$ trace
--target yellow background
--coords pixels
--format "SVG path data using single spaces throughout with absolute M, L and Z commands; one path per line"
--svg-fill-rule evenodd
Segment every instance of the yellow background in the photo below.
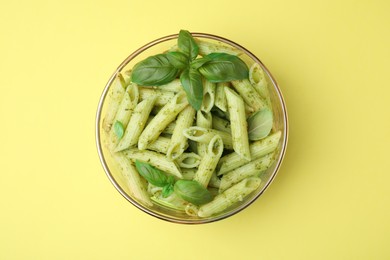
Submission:
M 275 1 L 223 0 L 169 1 L 43 1 L 2 1 L 0 5 L 0 172 L 0 259 L 390 259 L 390 102 L 390 5 L 387 0 Z M 244 211 L 228 219 L 207 225 L 187 226 L 164 222 L 143 213 L 125 200 L 112 186 L 100 165 L 94 140 L 95 114 L 101 92 L 117 65 L 135 49 L 156 38 L 178 32 L 181 28 L 196 32 L 213 33 L 233 40 L 249 49 L 263 61 L 279 82 L 288 107 L 290 126 L 289 144 L 285 160 L 275 181 L 261 198 Z

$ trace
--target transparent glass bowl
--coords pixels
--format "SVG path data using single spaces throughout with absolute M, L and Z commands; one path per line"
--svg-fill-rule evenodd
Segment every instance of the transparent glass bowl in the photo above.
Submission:
M 235 214 L 244 209 L 256 200 L 266 189 L 271 183 L 275 177 L 280 167 L 286 150 L 288 135 L 288 126 L 286 106 L 279 88 L 275 80 L 267 69 L 258 58 L 249 51 L 240 45 L 222 37 L 214 35 L 202 33 L 191 33 L 195 38 L 232 47 L 238 49 L 244 53 L 239 57 L 251 65 L 254 62 L 258 63 L 264 71 L 268 82 L 268 86 L 272 105 L 274 120 L 274 131 L 280 130 L 282 134 L 277 150 L 277 155 L 275 161 L 269 169 L 261 175 L 262 182 L 259 188 L 241 201 L 233 205 L 221 213 L 205 218 L 201 218 L 190 216 L 184 213 L 160 206 L 156 204 L 151 207 L 144 205 L 135 199 L 131 194 L 124 178 L 112 158 L 109 152 L 104 145 L 104 136 L 102 126 L 103 116 L 106 109 L 106 101 L 107 94 L 115 78 L 118 73 L 127 71 L 133 67 L 136 63 L 152 55 L 164 52 L 168 50 L 177 43 L 178 34 L 166 36 L 155 40 L 141 47 L 125 59 L 119 66 L 113 74 L 106 85 L 101 96 L 98 106 L 96 118 L 96 140 L 98 152 L 102 165 L 109 179 L 122 196 L 135 206 L 144 212 L 160 219 L 176 223 L 191 224 L 199 224 L 212 222 L 226 218 Z

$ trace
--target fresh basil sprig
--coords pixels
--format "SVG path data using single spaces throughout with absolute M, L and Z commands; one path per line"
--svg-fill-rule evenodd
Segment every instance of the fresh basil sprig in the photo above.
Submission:
M 189 31 L 181 30 L 178 37 L 178 51 L 174 52 L 169 52 L 152 56 L 136 64 L 133 69 L 131 77 L 132 81 L 140 85 L 149 86 L 159 86 L 170 82 L 180 75 L 180 80 L 189 102 L 194 109 L 199 110 L 203 100 L 203 77 L 212 82 L 224 82 L 248 78 L 248 69 L 245 63 L 241 59 L 236 56 L 224 53 L 211 53 L 201 58 L 196 59 L 199 54 L 199 47 Z
M 173 176 L 169 176 L 169 177 L 164 173 L 163 172 L 147 163 L 142 162 L 138 160 L 136 160 L 135 165 L 137 170 L 139 174 L 143 177 L 150 183 L 158 187 L 162 187 L 163 188 L 162 192 L 162 196 L 164 197 L 168 197 L 173 191 L 173 187 L 175 180 Z

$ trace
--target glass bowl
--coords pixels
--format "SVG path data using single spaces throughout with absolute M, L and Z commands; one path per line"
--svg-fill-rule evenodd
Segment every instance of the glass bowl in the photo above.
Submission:
M 214 222 L 231 216 L 239 212 L 247 207 L 252 203 L 264 192 L 274 179 L 279 169 L 285 154 L 288 136 L 288 124 L 286 106 L 280 90 L 275 80 L 269 71 L 259 59 L 249 51 L 235 42 L 219 36 L 203 33 L 192 33 L 193 37 L 206 41 L 237 49 L 241 52 L 240 57 L 247 63 L 251 64 L 254 62 L 258 63 L 263 70 L 268 84 L 274 120 L 273 131 L 280 130 L 282 134 L 278 145 L 274 163 L 260 176 L 262 181 L 259 188 L 241 201 L 233 205 L 221 213 L 205 218 L 201 218 L 193 216 L 155 204 L 151 206 L 144 205 L 133 197 L 125 180 L 104 143 L 104 139 L 102 119 L 106 108 L 106 100 L 108 92 L 118 73 L 124 73 L 129 70 L 138 62 L 152 55 L 165 52 L 177 43 L 178 34 L 169 35 L 155 40 L 143 46 L 134 52 L 129 56 L 120 64 L 111 77 L 105 87 L 99 101 L 96 117 L 96 140 L 99 157 L 106 174 L 111 182 L 123 197 L 136 207 L 144 212 L 160 219 L 176 223 L 191 224 L 198 224 Z

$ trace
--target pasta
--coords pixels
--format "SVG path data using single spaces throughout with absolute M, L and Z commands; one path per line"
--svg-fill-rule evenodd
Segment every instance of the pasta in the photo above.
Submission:
M 120 151 L 130 147 L 136 145 L 138 141 L 138 139 L 144 128 L 150 113 L 152 109 L 157 98 L 157 96 L 152 96 L 146 99 L 141 102 L 136 106 L 129 122 L 127 126 L 123 137 L 114 151 Z
M 196 125 L 199 127 L 208 128 L 212 128 L 212 116 L 210 112 L 206 112 L 201 110 L 200 109 L 197 113 Z M 202 156 L 205 154 L 207 148 L 207 144 L 200 142 L 198 142 L 197 145 L 197 153 Z
M 236 80 L 231 82 L 233 86 L 244 100 L 249 107 L 253 108 L 254 111 L 257 111 L 267 106 L 260 96 L 256 91 L 247 78 L 243 80 Z
M 241 156 L 244 160 L 250 161 L 251 159 L 248 136 L 247 125 L 245 113 L 245 108 L 243 99 L 232 90 L 229 88 L 225 88 L 225 94 L 227 99 L 228 105 L 228 109 L 230 117 L 233 147 L 234 151 Z
M 198 170 L 195 175 L 193 180 L 195 180 L 205 187 L 207 187 L 211 177 L 223 152 L 223 143 L 221 138 L 219 135 L 215 135 L 211 140 L 208 146 L 205 154 L 200 163 Z
M 252 158 L 252 159 L 256 159 L 269 153 L 275 150 L 279 142 L 281 136 L 281 132 L 279 131 L 261 140 L 257 141 L 253 143 L 249 146 Z M 247 161 L 241 158 L 242 157 L 238 154 L 234 152 L 221 158 L 219 162 L 218 169 L 219 167 L 218 175 L 220 175 L 230 171 L 243 165 L 247 163 Z
M 107 107 L 108 107 L 105 116 L 103 120 L 103 129 L 107 132 L 109 132 L 113 123 L 114 123 L 114 119 L 121 101 L 125 92 L 125 83 L 123 77 L 119 72 L 112 85 L 108 94 L 108 99 L 109 101 Z
M 230 187 L 234 184 L 248 177 L 253 177 L 265 170 L 270 166 L 273 161 L 273 154 L 271 153 L 269 154 L 264 156 L 250 162 L 223 175 L 221 179 L 220 186 L 220 191 L 223 191 Z
M 187 106 L 184 110 L 180 112 L 176 121 L 176 125 L 171 138 L 171 141 L 168 148 L 167 154 L 167 158 L 171 160 L 173 160 L 179 157 L 184 151 L 188 146 L 187 141 L 187 137 L 186 137 L 182 134 L 183 130 L 191 126 L 192 126 L 194 119 L 195 114 L 195 110 L 190 106 Z
M 138 87 L 134 84 L 135 85 L 129 85 L 126 90 L 123 96 L 123 98 L 118 107 L 118 109 L 114 119 L 114 122 L 120 122 L 124 127 L 127 126 L 131 116 L 134 109 L 137 104 L 139 97 Z M 110 137 L 109 144 L 110 150 L 114 150 L 117 145 L 119 141 L 119 139 L 116 134 L 113 128 L 111 128 L 110 133 Z
M 152 204 L 149 196 L 146 191 L 146 187 L 138 172 L 136 170 L 133 164 L 126 158 L 121 154 L 115 154 L 114 157 L 120 168 L 123 175 L 127 181 L 128 185 L 130 191 L 133 195 L 136 198 L 146 205 L 151 206 Z
M 227 103 L 225 95 L 224 89 L 230 87 L 230 83 L 226 82 L 219 82 L 221 83 L 217 83 L 216 87 L 215 102 L 215 106 L 225 112 L 227 111 Z
M 138 160 L 150 163 L 152 165 L 157 168 L 167 172 L 180 178 L 182 178 L 182 175 L 178 167 L 175 162 L 173 162 L 168 160 L 167 161 L 165 156 L 159 153 L 146 150 L 130 149 L 123 151 L 123 154 L 128 158 L 133 161 Z
M 198 216 L 203 217 L 208 217 L 212 215 L 220 212 L 237 202 L 242 201 L 244 197 L 245 197 L 255 190 L 260 186 L 261 180 L 260 178 L 252 177 L 251 178 L 247 178 L 236 184 L 222 193 L 216 196 L 213 201 L 212 201 L 207 204 L 201 206 L 198 211 Z
M 267 127 L 273 126 L 272 130 L 259 137 L 260 132 L 255 130 L 264 124 L 251 123 L 262 120 L 252 120 L 260 109 L 267 108 L 272 112 L 272 104 L 268 90 L 267 79 L 259 64 L 242 60 L 248 67 L 241 79 L 236 80 L 213 77 L 215 71 L 219 72 L 244 53 L 239 50 L 221 44 L 195 39 L 199 49 L 198 53 L 185 53 L 185 58 L 194 55 L 195 62 L 187 61 L 192 66 L 182 80 L 183 71 L 179 56 L 173 56 L 175 62 L 173 72 L 165 67 L 159 72 L 164 74 L 164 79 L 155 85 L 139 82 L 132 77 L 137 73 L 136 67 L 118 74 L 110 87 L 101 127 L 105 136 L 105 143 L 128 187 L 128 191 L 135 200 L 148 207 L 165 207 L 196 218 L 205 218 L 221 213 L 236 203 L 242 201 L 254 191 L 260 189 L 262 173 L 268 170 L 275 160 L 282 134 L 272 116 Z M 211 79 L 203 75 L 198 78 L 195 70 L 205 69 L 201 64 L 209 62 L 214 57 L 222 58 L 218 62 L 222 69 L 206 69 L 204 73 L 211 73 Z M 189 90 L 186 81 L 192 81 L 198 88 Z M 169 51 L 181 51 L 176 44 Z M 143 70 L 149 70 L 152 61 Z M 251 134 L 248 139 L 248 123 Z M 167 84 L 166 78 L 172 76 Z M 202 60 L 197 64 L 197 57 Z
M 225 148 L 229 149 L 233 149 L 233 146 L 232 139 L 231 135 L 225 132 L 220 131 L 213 129 L 208 129 L 201 127 L 189 127 L 183 131 L 183 133 L 188 139 L 199 142 L 207 144 L 210 142 L 215 135 L 219 135 L 222 138 L 223 142 Z
M 215 99 L 216 83 L 212 83 L 206 80 L 205 79 L 203 83 L 204 91 L 203 101 L 202 103 L 201 110 L 209 113 L 214 105 Z
M 158 138 L 158 137 L 168 124 L 172 122 L 175 118 L 188 104 L 185 93 L 184 92 L 180 92 L 174 96 L 159 112 L 153 119 L 146 127 L 142 133 L 139 138 L 138 144 L 138 148 L 141 150 L 146 149 L 147 146 Z

